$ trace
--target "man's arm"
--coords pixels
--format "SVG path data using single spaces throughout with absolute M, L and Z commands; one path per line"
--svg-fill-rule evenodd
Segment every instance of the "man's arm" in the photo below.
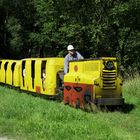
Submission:
M 85 58 L 78 52 L 77 53 L 78 60 L 83 59 Z
M 68 54 L 65 58 L 64 63 L 64 73 L 65 75 L 68 71 L 68 62 L 69 64 L 68 59 Z

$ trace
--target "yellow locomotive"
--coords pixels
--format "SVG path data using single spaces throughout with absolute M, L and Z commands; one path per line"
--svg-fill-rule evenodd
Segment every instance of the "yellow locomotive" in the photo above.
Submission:
M 124 100 L 122 96 L 122 82 L 119 76 L 117 62 L 116 58 L 106 57 L 102 57 L 104 58 L 73 61 L 69 63 L 69 72 L 65 75 L 63 81 L 63 76 L 64 58 L 30 58 L 19 60 L 0 60 L 0 83 L 8 84 L 15 87 L 19 87 L 22 90 L 28 91 L 42 95 L 46 95 L 50 97 L 56 97 L 61 89 L 63 91 L 64 88 L 63 97 L 64 104 L 68 104 L 74 107 L 82 108 L 88 103 L 93 103 L 96 105 L 120 105 L 124 104 Z
M 93 103 L 96 105 L 106 105 L 104 106 L 113 105 L 122 105 L 124 104 L 124 100 L 122 97 L 122 81 L 119 77 L 117 62 L 116 58 L 115 58 L 103 57 L 105 58 L 93 59 L 76 61 L 70 62 L 69 67 L 69 73 L 65 75 L 64 80 L 64 104 L 69 104 L 74 107 L 84 108 L 85 104 L 89 103 Z

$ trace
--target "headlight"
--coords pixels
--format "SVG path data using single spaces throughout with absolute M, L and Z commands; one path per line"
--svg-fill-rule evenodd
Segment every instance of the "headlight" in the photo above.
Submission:
M 114 63 L 111 61 L 107 61 L 105 65 L 106 69 L 110 70 L 114 69 Z

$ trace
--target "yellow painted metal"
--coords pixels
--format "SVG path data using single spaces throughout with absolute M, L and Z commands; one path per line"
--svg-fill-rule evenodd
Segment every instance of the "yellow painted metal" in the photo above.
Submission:
M 20 85 L 19 80 L 20 76 L 19 78 L 20 61 L 12 60 L 1 60 L 0 73 L 0 81 L 1 83 L 5 83 L 9 85 L 14 85 L 12 86 L 19 87 Z
M 81 83 L 82 84 L 93 84 L 93 81 L 99 77 L 100 77 L 101 61 L 99 60 L 86 60 L 88 61 L 84 60 L 86 61 L 76 61 L 70 62 L 69 67 L 69 73 L 65 75 L 64 80 L 64 82 Z
M 3 76 L 2 71 L 2 60 L 0 60 L 0 84 L 2 81 L 2 74 Z
M 17 61 L 16 60 L 15 65 L 13 73 L 13 86 L 18 87 L 20 87 L 20 61 Z
M 121 77 L 120 79 L 117 66 L 117 62 L 116 58 L 106 57 L 102 57 L 102 58 L 90 60 L 74 61 L 69 63 L 69 73 L 65 75 L 64 80 L 64 82 L 67 82 L 79 84 L 89 84 L 94 86 L 94 93 L 93 93 L 96 98 L 106 98 L 119 97 L 121 96 L 122 82 Z M 109 61 L 112 61 L 114 65 L 114 70 L 107 70 L 105 67 L 105 63 Z
M 5 83 L 6 81 L 6 76 L 5 65 L 9 63 L 7 62 L 10 60 L 1 60 L 1 64 L 0 73 L 0 81 L 1 83 Z
M 12 62 L 11 60 L 8 60 L 7 69 L 6 67 L 5 73 L 6 71 L 5 76 L 6 80 L 5 83 L 11 85 L 12 85 L 12 72 L 11 68 Z
M 51 95 L 56 95 L 56 78 L 57 74 L 59 71 L 63 71 L 64 59 L 65 58 L 34 58 L 30 59 L 23 59 L 21 62 L 21 66 L 20 77 L 21 77 L 20 81 L 21 85 L 21 89 L 26 90 L 28 90 L 32 92 L 39 92 L 40 94 Z M 23 76 L 23 67 L 22 65 L 24 61 L 25 63 L 25 76 Z M 45 71 L 45 80 L 43 80 L 42 75 L 42 69 L 46 70 Z
M 122 91 L 122 82 L 121 78 L 117 77 L 116 76 L 115 83 L 115 87 L 110 87 L 106 89 L 107 88 L 103 88 L 103 83 L 102 85 L 103 81 L 102 83 L 102 77 L 99 78 L 94 81 L 94 91 L 96 94 L 96 98 L 107 98 L 120 97 L 122 93 L 121 89 Z

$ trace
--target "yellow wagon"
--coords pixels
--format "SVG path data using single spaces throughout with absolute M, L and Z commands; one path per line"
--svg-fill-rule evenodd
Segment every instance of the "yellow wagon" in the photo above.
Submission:
M 20 68 L 20 61 L 14 60 L 0 60 L 0 82 L 3 83 L 10 85 L 12 85 L 16 87 L 19 87 L 20 85 L 20 79 L 19 81 L 20 77 L 19 78 L 20 74 L 19 76 Z
M 57 76 L 60 71 L 63 71 L 63 68 L 64 58 L 28 58 L 30 59 L 25 59 L 21 60 L 20 81 L 20 88 L 23 90 L 25 90 L 38 93 L 38 94 L 42 94 L 52 96 L 56 95 L 57 93 L 56 88 L 57 90 Z

